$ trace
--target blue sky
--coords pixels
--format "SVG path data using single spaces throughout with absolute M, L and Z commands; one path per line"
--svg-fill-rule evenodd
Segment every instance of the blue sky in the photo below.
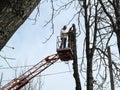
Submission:
M 9 41 L 6 46 L 14 47 L 14 49 L 8 48 L 9 47 L 4 47 L 0 53 L 1 55 L 12 58 L 15 58 L 15 60 L 7 60 L 12 67 L 17 67 L 27 65 L 27 66 L 36 64 L 37 63 L 41 60 L 50 55 L 55 54 L 56 54 L 56 40 L 57 36 L 59 36 L 61 28 L 65 25 L 69 23 L 68 22 L 72 17 L 73 13 L 74 15 L 73 7 L 70 7 L 72 8 L 66 10 L 61 14 L 54 19 L 54 23 L 55 29 L 54 33 L 50 39 L 44 45 L 43 42 L 51 35 L 52 31 L 51 28 L 51 24 L 49 24 L 45 27 L 43 27 L 46 23 L 51 17 L 51 7 L 49 2 L 47 2 L 39 6 L 40 12 L 37 18 L 37 20 L 35 24 L 34 20 L 27 19 L 23 25 L 19 28 Z M 75 84 L 73 76 L 73 72 L 68 72 L 71 71 L 72 71 L 72 60 L 71 62 L 70 60 L 69 65 L 64 63 L 65 62 L 60 62 L 56 63 L 40 74 L 42 75 L 41 79 L 43 83 L 42 90 L 74 90 L 75 88 Z M 3 85 L 9 81 L 17 76 L 19 76 L 19 73 L 26 71 L 28 68 L 26 69 L 22 68 L 14 69 L 8 68 L 10 69 L 2 69 L 0 72 L 1 73 L 3 73 L 3 81 L 2 83 Z M 1 68 L 8 67 L 7 63 L 1 58 L 1 65 L 0 63 Z M 37 10 L 36 8 L 32 14 L 31 14 L 29 18 L 34 19 L 37 12 Z M 76 25 L 77 18 L 76 18 L 68 25 L 68 29 L 70 27 L 72 23 L 75 23 Z M 45 76 L 43 75 L 50 74 L 58 73 L 60 72 L 67 72 L 65 73 L 57 74 L 53 75 L 49 75 Z M 16 74 L 15 72 L 16 70 Z
M 67 25 L 69 30 L 69 28 L 73 22 L 74 23 L 75 23 L 78 31 L 77 20 L 78 20 L 77 16 L 68 26 L 68 23 L 69 21 L 73 16 L 78 8 L 74 8 L 74 5 L 77 5 L 77 1 L 68 8 L 70 9 L 66 9 L 59 14 L 55 19 L 54 17 L 54 33 L 50 39 L 45 43 L 42 43 L 51 35 L 52 31 L 51 27 L 51 23 L 49 24 L 45 27 L 44 26 L 46 23 L 51 17 L 51 5 L 49 1 L 39 5 L 40 12 L 38 15 L 36 23 L 35 22 L 34 20 L 27 19 L 23 25 L 19 28 L 9 41 L 6 46 L 14 47 L 14 49 L 8 48 L 9 47 L 4 47 L 0 53 L 0 55 L 7 57 L 14 58 L 15 58 L 15 60 L 7 59 L 7 60 L 12 67 L 16 67 L 23 66 L 27 65 L 27 66 L 36 64 L 37 63 L 41 60 L 50 55 L 55 54 L 56 54 L 56 42 L 57 36 L 61 35 L 60 34 L 60 31 L 63 26 L 63 25 Z M 67 64 L 64 62 L 59 61 L 41 73 L 41 80 L 43 84 L 42 89 L 43 90 L 75 90 L 75 84 L 73 76 L 72 67 L 72 61 L 69 62 L 69 64 Z M 10 69 L 12 68 L 6 69 L 1 69 L 0 73 L 2 74 L 3 72 L 3 80 L 2 84 L 4 85 L 5 84 L 17 76 L 22 72 L 24 72 L 29 69 L 27 68 L 29 67 L 25 68 L 20 68 L 14 69 L 16 68 Z M 79 64 L 80 64 L 82 55 L 83 46 L 84 34 L 85 34 L 82 29 L 81 31 L 81 35 L 77 38 L 77 47 L 78 57 L 79 59 L 78 60 Z M 9 67 L 5 60 L 4 61 L 1 57 L 0 59 L 1 60 L 0 67 L 0 68 Z M 29 18 L 34 19 L 36 15 L 37 11 L 37 8 L 36 8 Z M 82 83 L 83 90 L 85 90 L 85 81 L 80 74 L 80 78 Z M 113 39 L 112 38 L 111 41 L 114 45 L 116 42 L 113 37 Z M 112 51 L 113 49 L 115 53 L 119 53 L 114 49 L 117 47 L 113 46 Z M 59 3 L 60 5 L 63 3 L 61 0 L 61 2 L 55 4 L 56 6 L 55 5 L 56 8 Z M 81 16 L 81 22 L 83 25 L 83 19 Z M 83 76 L 86 77 L 85 73 Z M 79 69 L 80 69 L 80 67 L 79 65 Z M 36 76 L 35 80 L 37 78 Z M 113 41 L 114 39 L 114 43 Z M 15 72 L 16 70 L 16 74 Z

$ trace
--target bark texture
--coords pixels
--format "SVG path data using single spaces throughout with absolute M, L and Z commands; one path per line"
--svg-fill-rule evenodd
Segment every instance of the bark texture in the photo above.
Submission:
M 0 52 L 1 50 L 6 44 L 11 37 L 24 22 L 29 16 L 31 13 L 35 8 L 41 0 L 1 0 L 0 5 Z
M 82 90 L 81 85 L 80 79 L 78 71 L 78 67 L 77 56 L 77 51 L 76 47 L 77 49 L 76 44 L 76 28 L 74 24 L 73 26 L 73 30 L 75 35 L 74 36 L 73 49 L 73 53 L 74 57 L 73 62 L 73 68 L 74 72 L 73 75 L 75 79 L 76 85 L 76 89 L 74 90 Z

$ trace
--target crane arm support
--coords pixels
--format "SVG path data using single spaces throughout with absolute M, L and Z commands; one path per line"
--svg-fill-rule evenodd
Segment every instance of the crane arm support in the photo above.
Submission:
M 27 71 L 21 75 L 17 78 L 14 79 L 2 87 L 2 90 L 18 90 L 24 86 L 28 83 L 29 83 L 29 81 L 39 74 L 47 68 L 56 62 L 59 58 L 60 57 L 56 54 L 54 54 L 49 56 L 48 56 L 44 59 L 42 60 Z

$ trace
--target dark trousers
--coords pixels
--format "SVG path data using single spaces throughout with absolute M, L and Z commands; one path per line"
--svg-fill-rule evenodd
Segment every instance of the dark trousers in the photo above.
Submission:
M 66 48 L 66 38 L 61 38 L 61 43 L 60 48 Z

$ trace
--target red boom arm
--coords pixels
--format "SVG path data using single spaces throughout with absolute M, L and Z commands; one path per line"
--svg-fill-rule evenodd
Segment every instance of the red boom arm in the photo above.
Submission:
M 51 55 L 42 60 L 38 63 L 35 65 L 30 69 L 23 74 L 17 78 L 14 79 L 2 87 L 2 90 L 18 90 L 24 86 L 28 83 L 29 83 L 30 80 L 39 74 L 47 68 L 56 62 L 59 58 L 60 57 L 56 54 L 52 55 Z

